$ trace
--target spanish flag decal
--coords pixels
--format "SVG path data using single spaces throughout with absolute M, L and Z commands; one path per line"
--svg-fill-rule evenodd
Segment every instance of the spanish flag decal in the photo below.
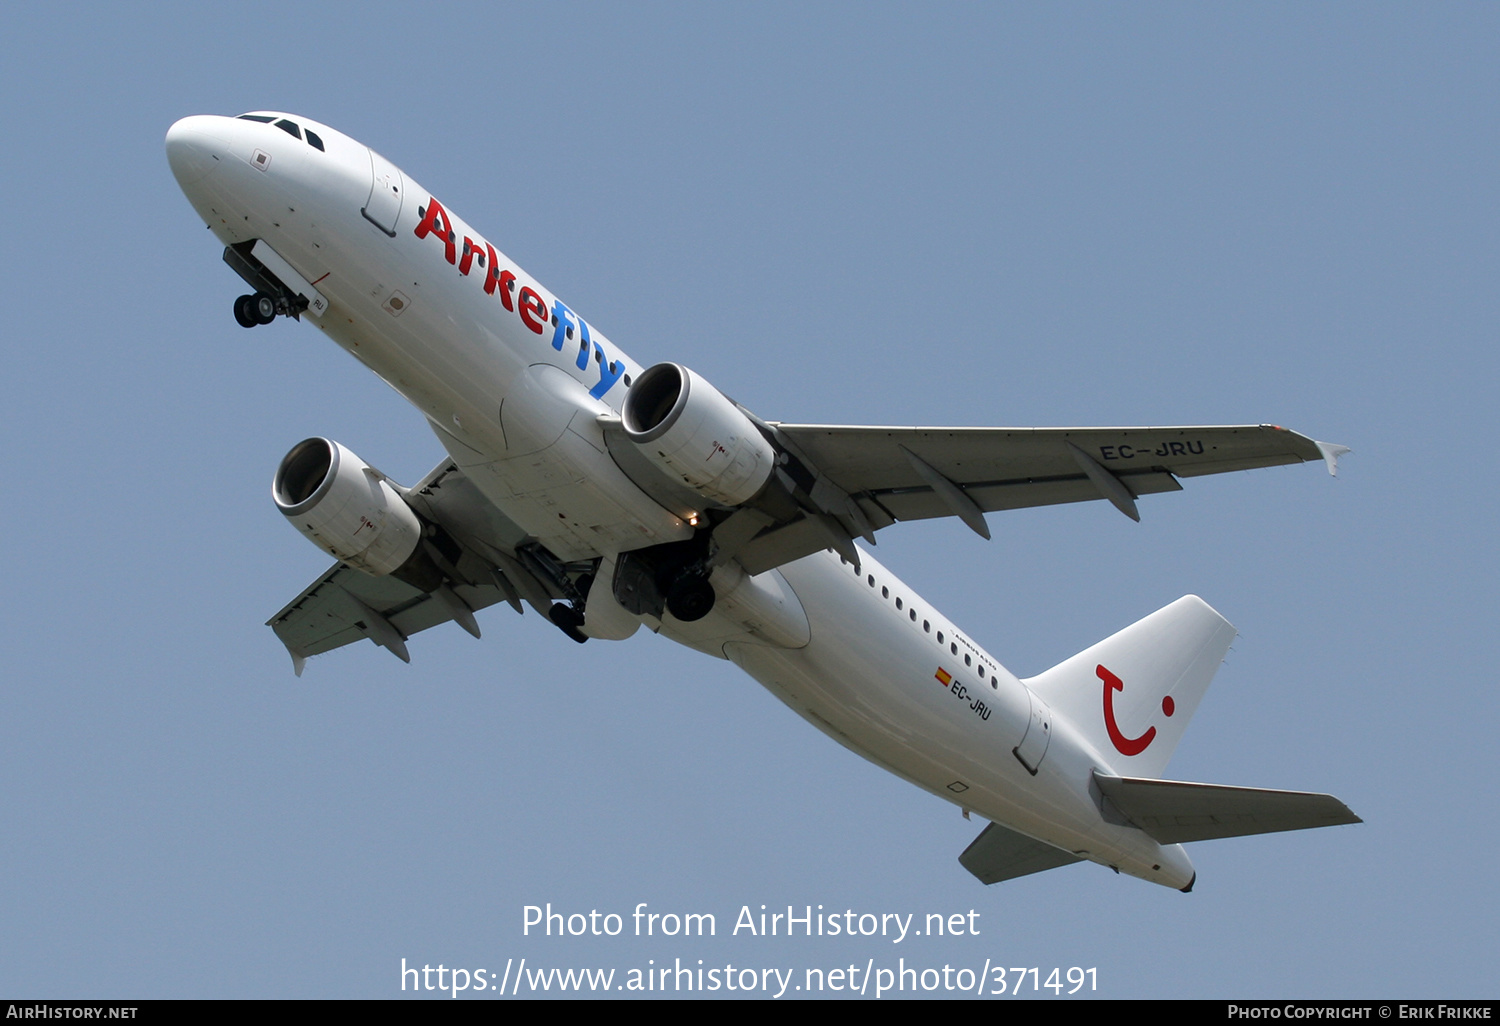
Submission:
M 939 666 L 934 677 L 946 688 L 951 684 L 952 678 L 950 674 Z

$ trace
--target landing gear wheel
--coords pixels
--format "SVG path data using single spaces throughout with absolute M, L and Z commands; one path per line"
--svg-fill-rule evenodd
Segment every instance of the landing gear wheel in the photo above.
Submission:
M 242 295 L 235 300 L 233 307 L 234 316 L 237 323 L 242 327 L 251 328 L 259 324 L 253 307 L 256 297 L 249 295 Z
M 713 609 L 715 602 L 715 594 L 707 579 L 696 576 L 682 576 L 669 587 L 666 599 L 667 610 L 680 622 L 692 622 L 702 619 Z
M 257 293 L 252 299 L 252 308 L 257 324 L 264 325 L 272 323 L 276 316 L 276 303 L 272 297 L 264 293 Z
M 584 621 L 584 615 L 565 603 L 560 602 L 552 605 L 548 612 L 549 619 L 571 639 L 580 644 L 585 643 L 589 638 L 581 631 Z

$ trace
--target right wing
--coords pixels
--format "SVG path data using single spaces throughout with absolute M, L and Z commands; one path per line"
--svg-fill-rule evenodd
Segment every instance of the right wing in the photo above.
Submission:
M 293 658 L 295 672 L 300 677 L 306 658 L 368 638 L 409 662 L 404 640 L 418 632 L 508 599 L 498 586 L 458 586 L 450 589 L 462 605 L 458 607 L 390 576 L 375 577 L 337 563 L 268 622 Z
M 442 529 L 442 544 L 424 541 L 434 561 L 444 568 L 446 582 L 435 591 L 425 591 L 392 576 L 376 577 L 337 563 L 267 623 L 289 651 L 299 677 L 307 658 L 367 638 L 409 662 L 405 641 L 413 634 L 453 619 L 477 637 L 480 633 L 472 612 L 506 600 L 521 613 L 521 598 L 545 615 L 552 600 L 562 595 L 544 583 L 546 575 L 532 572 L 516 549 L 526 534 L 488 502 L 453 463 L 447 460 L 405 493 L 405 498 L 426 520 Z

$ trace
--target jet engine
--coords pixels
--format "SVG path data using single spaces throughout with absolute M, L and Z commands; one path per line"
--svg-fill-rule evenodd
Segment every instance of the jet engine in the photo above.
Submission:
M 420 520 L 389 481 L 343 445 L 323 438 L 311 438 L 298 443 L 282 460 L 273 481 L 273 497 L 278 507 L 293 525 L 325 552 L 352 567 L 374 576 L 385 576 L 401 568 L 416 551 L 423 530 Z
M 622 422 L 625 433 L 651 463 L 709 500 L 735 507 L 754 497 L 769 480 L 777 453 L 755 425 L 737 406 L 698 374 L 678 364 L 666 362 L 651 366 L 637 378 L 622 406 Z

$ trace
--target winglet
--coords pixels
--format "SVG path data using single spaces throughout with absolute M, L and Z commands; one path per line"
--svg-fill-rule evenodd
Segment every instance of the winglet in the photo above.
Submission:
M 1315 445 L 1323 458 L 1331 476 L 1337 477 L 1337 462 L 1340 456 L 1353 452 L 1350 447 L 1337 444 L 1315 441 Z
M 294 674 L 300 678 L 306 665 L 307 656 L 277 631 L 277 636 L 282 642 L 293 662 Z M 277 620 L 273 620 L 268 625 L 275 627 Z

